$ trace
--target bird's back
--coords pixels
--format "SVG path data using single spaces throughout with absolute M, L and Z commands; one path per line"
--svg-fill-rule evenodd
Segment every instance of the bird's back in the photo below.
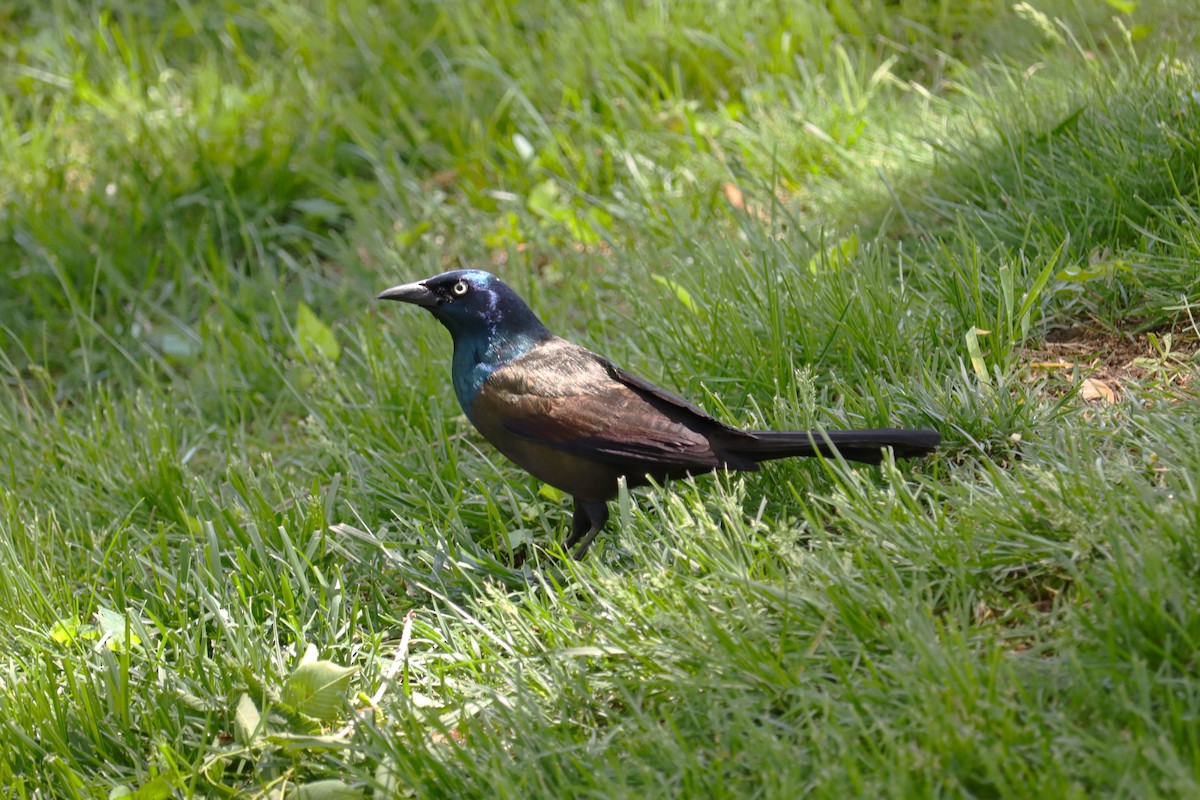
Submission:
M 555 336 L 493 372 L 482 385 L 472 405 L 472 415 L 478 428 L 500 451 L 540 479 L 574 495 L 595 499 L 611 497 L 616 490 L 616 477 L 625 476 L 633 486 L 645 482 L 646 477 L 662 480 L 726 466 L 737 469 L 755 469 L 754 461 L 726 453 L 714 436 L 745 437 L 744 433 L 719 422 L 695 406 L 621 370 L 596 354 Z

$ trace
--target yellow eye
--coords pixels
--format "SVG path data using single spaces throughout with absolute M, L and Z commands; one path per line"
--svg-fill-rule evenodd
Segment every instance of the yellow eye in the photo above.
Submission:
M 466 294 L 468 290 L 468 284 L 464 281 L 459 280 L 452 288 L 453 293 L 457 296 L 462 296 Z

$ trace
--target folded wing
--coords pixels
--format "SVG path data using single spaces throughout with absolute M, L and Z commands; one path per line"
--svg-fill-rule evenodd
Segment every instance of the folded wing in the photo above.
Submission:
M 754 460 L 731 454 L 711 440 L 714 433 L 723 437 L 748 438 L 745 434 L 712 418 L 699 408 L 678 397 L 628 373 L 586 349 L 556 339 L 505 365 L 488 378 L 475 402 L 474 413 L 489 415 L 514 435 L 570 453 L 626 467 L 674 471 L 706 470 L 725 466 L 737 469 L 754 469 Z

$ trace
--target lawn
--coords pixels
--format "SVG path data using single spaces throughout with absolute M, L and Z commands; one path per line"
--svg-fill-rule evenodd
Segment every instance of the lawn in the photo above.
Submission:
M 1196 797 L 1200 792 L 1200 16 L 1194 0 L 644 2 L 207 0 L 156 3 L 10 2 L 0 12 L 0 435 L 0 786 L 9 798 L 300 797 Z M 492 270 L 523 294 L 551 329 L 747 428 L 937 427 L 945 445 L 934 457 L 868 467 L 835 460 L 780 461 L 753 475 L 719 474 L 621 494 L 608 529 L 582 563 L 563 557 L 571 502 L 506 462 L 472 429 L 453 398 L 449 336 L 423 311 L 373 301 L 380 289 L 464 265 Z

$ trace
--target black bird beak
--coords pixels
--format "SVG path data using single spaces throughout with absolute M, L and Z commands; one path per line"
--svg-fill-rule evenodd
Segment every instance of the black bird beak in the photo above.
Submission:
M 387 289 L 379 294 L 376 299 L 405 302 L 425 307 L 433 307 L 438 305 L 439 299 L 437 294 L 430 290 L 421 282 L 400 285 Z

